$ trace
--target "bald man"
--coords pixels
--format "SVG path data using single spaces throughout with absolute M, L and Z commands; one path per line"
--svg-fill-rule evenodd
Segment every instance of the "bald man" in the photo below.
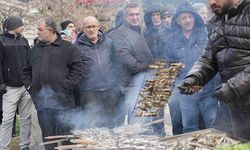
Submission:
M 83 20 L 83 33 L 74 44 L 80 49 L 83 65 L 83 77 L 80 84 L 81 98 L 81 104 L 85 109 L 90 110 L 93 117 L 89 121 L 84 124 L 84 127 L 113 127 L 119 125 L 119 121 L 115 119 L 119 115 L 117 111 L 119 104 L 120 100 L 122 97 L 119 86 L 118 77 L 115 73 L 117 72 L 118 66 L 116 66 L 115 60 L 113 54 L 112 43 L 111 39 L 107 38 L 104 33 L 100 28 L 98 20 L 95 17 L 89 16 Z

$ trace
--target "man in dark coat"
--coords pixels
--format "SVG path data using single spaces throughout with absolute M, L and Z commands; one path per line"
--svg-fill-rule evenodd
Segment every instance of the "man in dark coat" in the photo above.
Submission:
M 74 45 L 67 41 L 61 39 L 57 32 L 57 27 L 55 23 L 52 18 L 43 18 L 38 21 L 37 33 L 38 37 L 38 42 L 31 50 L 27 59 L 26 64 L 24 68 L 24 78 L 25 84 L 30 93 L 32 97 L 37 110 L 39 123 L 41 127 L 43 137 L 62 134 L 69 132 L 68 128 L 64 127 L 65 125 L 60 122 L 58 115 L 63 115 L 66 111 L 75 107 L 75 103 L 73 99 L 73 89 L 78 85 L 80 80 L 82 76 L 82 65 L 79 51 Z M 54 145 L 50 145 L 45 147 L 48 149 L 54 149 Z
M 78 48 L 80 50 L 83 64 L 83 71 L 84 73 L 80 83 L 81 99 L 81 106 L 84 106 L 84 111 L 90 111 L 93 116 L 88 122 L 86 122 L 84 127 L 113 127 L 119 124 L 118 119 L 121 119 L 122 117 L 119 118 L 119 112 L 118 112 L 120 100 L 122 96 L 119 86 L 118 81 L 118 75 L 117 73 L 119 64 L 115 63 L 114 52 L 111 39 L 107 38 L 101 29 L 98 21 L 95 17 L 89 16 L 84 19 L 83 24 L 83 29 L 84 33 L 79 37 L 75 44 Z
M 114 34 L 112 38 L 114 42 L 115 52 L 115 56 L 121 68 L 119 72 L 121 81 L 121 86 L 126 90 L 123 90 L 127 97 L 131 94 L 137 92 L 132 90 L 135 87 L 140 85 L 140 83 L 136 83 L 133 81 L 141 76 L 145 77 L 145 73 L 149 67 L 150 62 L 152 58 L 152 55 L 145 39 L 141 34 L 140 15 L 140 10 L 137 4 L 133 3 L 129 3 L 124 10 L 124 18 L 122 26 L 117 29 Z M 133 98 L 125 98 L 125 102 L 126 102 L 124 111 L 128 112 L 128 117 L 130 121 L 132 118 L 132 111 L 136 102 L 136 96 L 131 97 Z M 133 108 L 125 108 L 132 106 Z
M 202 91 L 196 94 L 191 96 L 183 95 L 179 94 L 179 91 L 176 85 L 178 85 L 201 54 L 206 44 L 207 38 L 207 33 L 203 21 L 193 8 L 189 2 L 185 1 L 178 6 L 175 14 L 172 20 L 172 27 L 175 28 L 175 32 L 168 38 L 166 45 L 166 57 L 167 61 L 171 62 L 175 62 L 182 63 L 185 65 L 184 69 L 180 71 L 175 81 L 174 90 L 174 94 L 170 98 L 169 104 L 171 117 L 173 128 L 173 134 L 177 134 L 189 132 L 199 130 L 199 119 L 200 111 L 203 117 L 206 127 L 212 127 L 216 117 L 217 109 L 217 100 L 213 98 L 211 93 L 215 85 L 215 81 L 210 82 L 210 84 L 204 87 Z M 180 121 L 182 123 L 180 126 Z
M 160 33 L 164 31 L 164 28 L 161 21 L 161 17 L 160 13 L 161 9 L 161 5 L 160 5 L 156 3 L 146 10 L 144 17 L 144 21 L 146 26 L 146 29 L 144 33 L 144 36 L 147 42 L 152 54 L 155 59 L 163 59 L 164 57 L 164 47 L 163 40 L 162 42 L 160 35 L 162 34 Z
M 134 75 L 138 73 L 147 69 L 152 58 L 152 55 L 145 39 L 141 34 L 140 17 L 140 11 L 138 5 L 133 3 L 131 3 L 126 6 L 125 10 L 123 25 L 119 28 L 116 31 L 112 39 L 114 40 L 114 45 L 116 53 L 117 58 L 123 66 L 123 70 L 122 76 L 124 84 L 128 85 Z
M 193 94 L 194 92 L 192 86 L 196 85 L 203 86 L 218 72 L 219 72 L 221 79 L 223 83 L 216 89 L 215 96 L 221 101 L 225 103 L 230 107 L 233 132 L 234 136 L 244 138 L 250 141 L 250 64 L 250 23 L 249 19 L 250 5 L 250 0 L 210 0 L 209 2 L 213 11 L 216 15 L 211 19 L 212 31 L 209 37 L 209 41 L 201 57 L 192 68 L 179 87 L 182 94 Z
M 2 98 L 3 110 L 3 117 L 2 124 L 0 130 L 0 150 L 9 150 L 8 146 L 11 141 L 13 122 L 16 112 L 18 106 L 19 111 L 20 121 L 20 130 L 21 128 L 20 137 L 21 141 L 20 148 L 24 150 L 29 150 L 29 138 L 31 127 L 31 112 L 33 104 L 31 98 L 29 94 L 25 88 L 22 79 L 22 69 L 24 65 L 25 59 L 30 49 L 27 39 L 22 36 L 21 34 L 23 30 L 23 23 L 21 19 L 17 17 L 8 17 L 3 24 L 4 33 L 0 35 L 0 95 L 4 94 Z

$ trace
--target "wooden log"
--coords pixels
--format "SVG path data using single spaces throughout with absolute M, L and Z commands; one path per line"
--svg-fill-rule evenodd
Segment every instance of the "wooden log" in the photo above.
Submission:
M 73 139 L 69 141 L 76 144 L 82 144 L 95 145 L 98 143 L 96 142 L 91 140 L 79 139 Z

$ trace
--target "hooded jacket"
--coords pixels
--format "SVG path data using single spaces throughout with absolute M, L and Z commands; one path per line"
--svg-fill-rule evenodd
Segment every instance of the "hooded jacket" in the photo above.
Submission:
M 20 35 L 21 36 L 16 37 L 12 34 L 7 33 L 9 32 L 4 32 L 4 34 L 0 35 L 0 83 L 5 83 L 5 85 L 13 87 L 20 87 L 24 85 L 22 79 L 22 71 L 24 64 L 26 58 L 30 49 L 27 39 Z
M 81 91 L 86 91 L 90 90 L 99 91 L 103 91 L 116 87 L 118 84 L 118 76 L 116 75 L 118 68 L 118 66 L 114 58 L 114 50 L 112 46 L 112 41 L 104 35 L 103 31 L 99 30 L 98 36 L 99 38 L 98 42 L 95 44 L 91 43 L 84 33 L 79 37 L 75 44 L 78 48 L 80 50 L 83 66 L 83 78 L 81 79 L 80 86 Z
M 202 53 L 206 45 L 207 39 L 207 33 L 205 27 L 201 18 L 195 11 L 190 3 L 186 2 L 182 2 L 179 6 L 172 20 L 172 25 L 176 30 L 168 39 L 166 45 L 166 53 L 165 53 L 167 61 L 174 62 L 183 63 L 185 66 L 183 70 L 181 70 L 181 71 L 176 79 L 175 84 L 176 85 L 180 84 L 180 81 L 182 81 L 195 62 L 197 60 L 198 60 Z M 195 22 L 195 26 L 193 27 L 192 32 L 188 39 L 184 36 L 180 26 L 177 23 L 177 18 L 179 14 L 184 12 L 191 13 L 194 17 Z M 204 96 L 211 95 L 212 93 L 211 92 L 215 86 L 215 81 L 211 81 L 210 84 L 203 88 L 203 91 L 194 94 L 193 98 L 197 97 L 198 98 Z
M 152 54 L 154 58 L 164 58 L 164 44 L 162 40 L 161 36 L 164 31 L 164 27 L 161 25 L 158 27 L 154 27 L 151 16 L 153 12 L 159 12 L 159 14 L 161 10 L 161 6 L 157 4 L 153 5 L 146 11 L 144 16 L 144 20 L 146 27 L 146 29 L 144 33 L 144 36 L 150 49 Z
M 229 105 L 231 109 L 235 109 L 239 111 L 249 111 L 250 107 L 250 39 L 250 19 L 250 0 L 241 0 L 240 4 L 236 5 L 230 9 L 223 15 L 214 16 L 210 22 L 212 29 L 211 33 L 209 37 L 209 41 L 207 46 L 202 56 L 196 63 L 191 70 L 187 76 L 196 76 L 199 80 L 200 84 L 203 85 L 207 83 L 218 71 L 220 75 L 223 83 L 228 87 L 227 90 L 221 91 L 225 96 L 229 94 L 232 96 L 228 99 L 221 99 Z

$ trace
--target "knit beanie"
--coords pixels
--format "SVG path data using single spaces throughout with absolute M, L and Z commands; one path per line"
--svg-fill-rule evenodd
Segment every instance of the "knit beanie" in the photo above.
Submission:
M 70 23 L 74 23 L 72 21 L 68 20 L 61 22 L 61 30 L 65 30 Z
M 23 26 L 23 22 L 21 18 L 16 17 L 12 16 L 13 17 L 9 17 L 4 21 L 3 25 L 3 29 L 4 31 L 8 31 L 16 29 L 22 26 Z

